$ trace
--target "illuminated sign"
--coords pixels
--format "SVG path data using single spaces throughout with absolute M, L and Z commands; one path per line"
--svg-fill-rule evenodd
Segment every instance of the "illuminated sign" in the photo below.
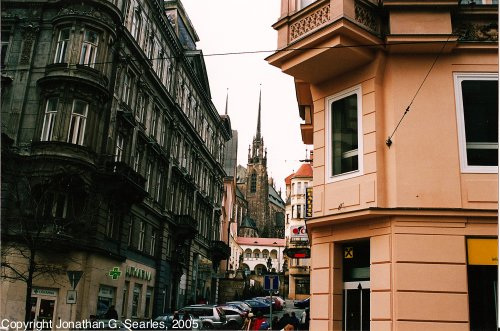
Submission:
M 476 238 L 467 238 L 468 264 L 471 265 L 498 265 L 498 239 Z
M 143 269 L 131 266 L 127 266 L 126 271 L 126 276 L 131 277 L 133 277 L 146 280 L 149 281 L 152 279 L 152 273 Z
M 290 229 L 290 238 L 293 240 L 302 239 L 306 239 L 308 238 L 307 234 L 307 230 L 305 225 L 300 225 L 302 226 L 291 226 Z
M 295 259 L 306 258 L 310 258 L 310 248 L 287 248 L 285 252 L 286 255 L 291 258 L 297 258 Z
M 305 217 L 308 218 L 312 218 L 313 216 L 313 188 L 311 187 L 307 187 L 306 190 L 306 212 Z

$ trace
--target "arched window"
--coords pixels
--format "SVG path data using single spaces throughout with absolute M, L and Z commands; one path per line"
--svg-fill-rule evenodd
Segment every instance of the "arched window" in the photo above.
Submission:
M 251 178 L 251 182 L 250 189 L 251 187 L 251 192 L 254 193 L 256 192 L 257 178 L 257 176 L 255 172 L 253 174 L 252 172 Z

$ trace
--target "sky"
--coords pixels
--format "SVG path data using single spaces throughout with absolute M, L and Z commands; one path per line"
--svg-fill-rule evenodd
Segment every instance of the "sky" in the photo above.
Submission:
M 302 143 L 299 125 L 302 121 L 299 116 L 293 79 L 265 61 L 272 52 L 265 52 L 253 54 L 211 56 L 211 54 L 253 51 L 271 51 L 277 49 L 277 32 L 271 27 L 280 17 L 280 0 L 182 0 L 183 5 L 200 39 L 196 47 L 202 50 L 205 58 L 212 98 L 212 101 L 221 115 L 225 112 L 226 97 L 228 93 L 228 114 L 231 120 L 232 129 L 238 131 L 238 163 L 246 167 L 248 156 L 248 147 L 251 143 L 256 131 L 259 94 L 259 89 L 262 88 L 262 97 L 261 130 L 268 153 L 268 174 L 274 178 L 277 190 L 281 188 L 283 197 L 285 192 L 284 178 L 299 168 L 302 163 L 298 161 L 306 157 L 306 148 L 312 148 Z

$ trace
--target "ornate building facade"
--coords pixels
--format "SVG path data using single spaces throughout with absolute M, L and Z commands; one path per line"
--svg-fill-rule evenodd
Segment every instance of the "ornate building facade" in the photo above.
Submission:
M 180 1 L 145 0 L 25 1 L 2 1 L 2 94 L 2 275 L 0 308 L 7 319 L 20 320 L 26 307 L 25 319 L 54 320 L 57 316 L 64 320 L 79 320 L 104 313 L 111 304 L 115 306 L 121 318 L 143 319 L 158 315 L 202 298 L 212 302 L 216 300 L 216 274 L 219 262 L 229 256 L 229 247 L 220 240 L 221 203 L 223 190 L 223 146 L 231 137 L 229 118 L 221 118 L 212 102 L 202 52 L 196 48 L 197 36 Z M 78 283 L 66 274 L 81 277 Z

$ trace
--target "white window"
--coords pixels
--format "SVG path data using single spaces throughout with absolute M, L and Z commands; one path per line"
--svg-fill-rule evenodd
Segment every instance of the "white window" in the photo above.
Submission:
M 297 0 L 297 10 L 299 10 L 306 7 L 307 6 L 313 3 L 318 0 Z
M 144 248 L 145 230 L 146 225 L 145 224 L 142 220 L 140 223 L 139 239 L 138 242 L 138 250 L 142 251 Z
M 144 123 L 145 105 L 145 97 L 142 93 L 138 96 L 137 100 L 137 104 L 136 117 L 140 124 Z
M 60 31 L 59 34 L 56 51 L 54 61 L 54 63 L 62 63 L 66 62 L 66 55 L 69 43 L 70 35 L 70 28 L 65 28 Z
M 153 109 L 151 115 L 151 128 L 150 135 L 155 138 L 157 126 L 157 113 L 156 109 Z
M 161 190 L 162 182 L 162 173 L 160 172 L 159 171 L 157 179 L 156 192 L 156 201 L 159 201 L 160 199 Z
M 122 100 L 124 102 L 127 104 L 130 104 L 131 89 L 133 78 L 133 76 L 127 72 L 124 75 L 123 85 Z
M 84 138 L 85 134 L 85 127 L 88 110 L 88 103 L 84 101 L 77 99 L 73 101 L 73 105 L 70 125 L 68 137 L 68 142 L 74 144 L 83 145 Z
M 152 165 L 150 161 L 147 166 L 146 173 L 146 191 L 149 192 L 150 190 L 151 179 L 151 175 Z
M 54 139 L 53 132 L 57 111 L 58 100 L 56 97 L 52 97 L 47 100 L 44 118 L 42 133 L 41 137 L 41 141 L 50 141 Z
M 118 162 L 122 161 L 123 152 L 124 146 L 124 138 L 122 134 L 118 134 L 117 136 L 115 150 L 115 161 Z
M 132 20 L 131 33 L 138 43 L 140 42 L 140 35 L 142 27 L 142 20 L 139 8 L 136 8 L 136 9 L 133 15 Z
M 150 247 L 150 255 L 154 256 L 155 255 L 156 239 L 156 232 L 153 230 L 151 238 Z
M 81 52 L 80 60 L 79 64 L 87 65 L 93 68 L 94 66 L 97 52 L 98 42 L 98 36 L 97 32 L 90 30 L 85 30 L 84 35 Z
M 326 99 L 327 147 L 327 181 L 331 182 L 361 175 L 363 164 L 363 151 L 362 118 L 361 87 L 357 86 L 332 96 Z
M 490 73 L 477 74 L 469 73 L 457 73 L 454 75 L 455 87 L 455 92 L 459 138 L 461 169 L 464 172 L 469 172 L 496 173 L 498 170 L 498 75 Z
M 134 171 L 139 172 L 141 156 L 141 154 L 139 150 L 136 150 L 134 157 L 134 163 L 133 167 Z

